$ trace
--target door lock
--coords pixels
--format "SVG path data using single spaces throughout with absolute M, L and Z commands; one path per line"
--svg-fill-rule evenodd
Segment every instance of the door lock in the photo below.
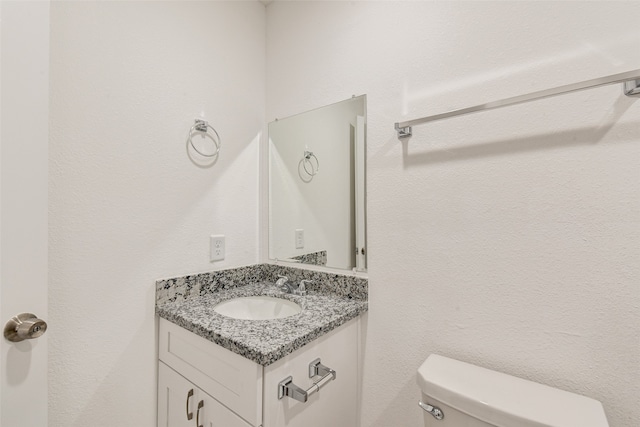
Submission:
M 47 323 L 31 313 L 21 313 L 10 319 L 6 324 L 4 330 L 4 337 L 11 342 L 19 342 L 28 339 L 34 339 L 40 337 L 47 331 Z

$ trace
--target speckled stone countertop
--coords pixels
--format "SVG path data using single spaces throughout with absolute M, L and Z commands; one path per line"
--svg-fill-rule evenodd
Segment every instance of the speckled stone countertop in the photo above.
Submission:
M 284 293 L 271 282 L 260 282 L 202 294 L 194 298 L 157 301 L 156 312 L 159 316 L 225 348 L 264 366 L 271 364 L 368 310 L 367 299 L 353 299 L 311 290 L 305 297 Z M 230 298 L 263 295 L 287 299 L 295 302 L 302 307 L 301 313 L 286 318 L 269 320 L 240 320 L 223 316 L 214 311 L 215 305 Z

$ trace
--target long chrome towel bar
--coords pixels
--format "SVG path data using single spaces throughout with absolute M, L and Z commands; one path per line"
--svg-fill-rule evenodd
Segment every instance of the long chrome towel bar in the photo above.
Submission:
M 631 71 L 571 84 L 565 85 L 558 87 L 534 92 L 505 99 L 456 110 L 407 121 L 395 123 L 395 128 L 400 139 L 412 136 L 412 126 L 425 123 L 477 112 L 490 110 L 569 93 L 612 84 L 623 83 L 623 93 L 628 96 L 640 97 L 640 69 L 636 69 Z

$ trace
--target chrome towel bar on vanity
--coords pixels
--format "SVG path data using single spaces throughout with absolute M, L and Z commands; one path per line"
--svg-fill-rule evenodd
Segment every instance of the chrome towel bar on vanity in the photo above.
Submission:
M 303 389 L 294 384 L 292 376 L 287 377 L 278 384 L 278 398 L 279 400 L 287 396 L 304 403 L 307 401 L 310 396 L 317 392 L 329 382 L 336 379 L 336 372 L 332 369 L 322 364 L 320 358 L 313 360 L 309 365 L 309 378 L 312 378 L 316 376 L 322 376 L 319 380 L 315 382 L 306 390 Z

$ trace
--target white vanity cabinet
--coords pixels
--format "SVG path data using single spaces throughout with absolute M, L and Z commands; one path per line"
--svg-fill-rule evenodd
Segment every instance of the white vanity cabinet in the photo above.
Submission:
M 271 364 L 263 366 L 196 335 L 164 319 L 160 319 L 159 335 L 158 427 L 354 427 L 358 425 L 359 379 L 359 318 L 356 318 Z M 279 383 L 288 377 L 292 377 L 292 381 L 298 388 L 311 390 L 318 377 L 309 378 L 309 364 L 319 358 L 322 364 L 336 371 L 336 378 L 330 381 L 317 392 L 310 393 L 307 402 L 300 402 L 289 397 L 278 398 Z M 202 401 L 199 416 L 200 425 L 196 424 L 198 413 L 198 405 Z M 194 413 L 189 420 L 188 413 Z

